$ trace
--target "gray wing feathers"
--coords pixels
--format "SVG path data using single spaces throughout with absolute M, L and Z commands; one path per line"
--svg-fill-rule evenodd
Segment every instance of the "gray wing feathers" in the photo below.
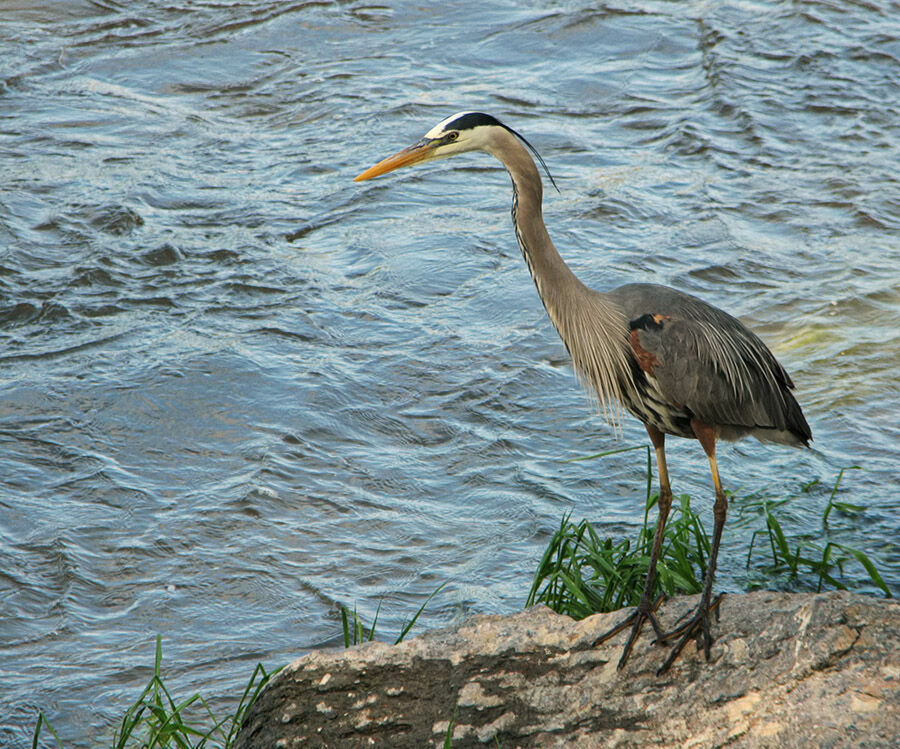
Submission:
M 735 318 L 695 297 L 665 287 L 646 284 L 633 284 L 612 291 L 633 321 L 646 314 L 657 316 L 658 322 L 637 330 L 641 346 L 657 359 L 652 374 L 666 396 L 701 420 L 713 425 L 763 431 L 787 432 L 804 443 L 812 436 L 799 405 L 791 392 L 794 382 L 760 339 Z M 770 438 L 782 440 L 773 434 Z
M 757 339 L 741 334 L 747 331 L 726 330 L 702 320 L 666 319 L 657 330 L 643 330 L 639 333 L 642 346 L 654 355 L 658 362 L 653 373 L 663 391 L 678 404 L 685 407 L 698 418 L 710 424 L 730 424 L 738 426 L 787 429 L 786 412 L 788 408 L 785 398 L 791 385 L 786 373 Z

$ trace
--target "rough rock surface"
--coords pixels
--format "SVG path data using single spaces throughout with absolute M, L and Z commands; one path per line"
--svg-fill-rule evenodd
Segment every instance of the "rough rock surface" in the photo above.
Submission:
M 477 616 L 455 630 L 434 631 L 394 646 L 375 642 L 339 652 L 313 652 L 293 662 L 272 680 L 248 713 L 235 749 L 290 747 L 441 747 L 452 719 L 452 746 L 527 747 L 881 747 L 900 746 L 900 603 L 847 593 L 793 594 L 762 592 L 724 597 L 709 663 L 691 642 L 667 674 L 655 674 L 669 650 L 654 644 L 647 626 L 623 672 L 615 669 L 626 632 L 594 649 L 591 641 L 622 619 L 623 613 L 602 614 L 577 622 L 540 606 L 512 616 Z M 659 616 L 665 629 L 697 602 L 693 597 L 664 603 Z

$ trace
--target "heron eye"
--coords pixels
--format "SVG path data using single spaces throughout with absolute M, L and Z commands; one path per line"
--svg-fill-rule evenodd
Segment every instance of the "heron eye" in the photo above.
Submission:
M 450 131 L 445 137 L 448 142 L 452 142 L 457 140 L 460 134 L 456 131 Z

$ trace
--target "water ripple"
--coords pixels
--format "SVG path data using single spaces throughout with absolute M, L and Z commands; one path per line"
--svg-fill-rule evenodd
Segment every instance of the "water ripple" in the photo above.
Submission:
M 428 625 L 521 607 L 539 554 L 565 511 L 594 518 L 608 534 L 631 533 L 641 521 L 645 458 L 637 452 L 586 462 L 566 460 L 646 440 L 638 424 L 626 423 L 621 441 L 588 409 L 518 254 L 508 217 L 509 179 L 484 156 L 355 186 L 353 175 L 459 108 L 490 109 L 527 134 L 550 165 L 562 192 L 548 191 L 545 213 L 555 241 L 580 276 L 599 288 L 640 279 L 677 285 L 739 314 L 762 335 L 793 374 L 816 437 L 812 451 L 781 451 L 744 442 L 722 453 L 722 468 L 735 493 L 793 496 L 814 478 L 822 484 L 791 506 L 797 529 L 816 528 L 838 470 L 859 463 L 843 483 L 840 498 L 867 506 L 860 518 L 838 518 L 830 538 L 869 552 L 893 586 L 900 581 L 896 498 L 882 490 L 897 480 L 898 334 L 890 323 L 900 312 L 897 169 L 900 158 L 900 35 L 892 3 L 606 3 L 398 5 L 250 0 L 172 4 L 58 3 L 0 10 L 0 151 L 5 173 L 0 208 L 0 599 L 0 671 L 7 699 L 0 711 L 0 745 L 28 744 L 37 709 L 45 709 L 68 747 L 91 746 L 114 723 L 147 680 L 157 631 L 178 688 L 238 694 L 256 658 L 274 667 L 339 632 L 338 604 L 356 605 L 393 635 L 440 582 L 451 582 L 421 620 Z M 692 445 L 674 444 L 672 478 L 708 512 L 705 460 Z M 739 551 L 721 560 L 723 587 L 740 587 L 748 578 Z M 729 551 L 746 545 L 754 527 L 738 521 L 730 532 Z

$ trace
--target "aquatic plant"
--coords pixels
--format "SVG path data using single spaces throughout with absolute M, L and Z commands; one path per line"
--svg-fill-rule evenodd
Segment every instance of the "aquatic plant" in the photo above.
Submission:
M 552 537 L 535 573 L 525 605 L 544 604 L 558 612 L 580 619 L 595 613 L 612 611 L 639 603 L 648 566 L 655 528 L 649 522 L 650 511 L 658 502 L 658 494 L 651 493 L 652 475 L 648 448 L 647 453 L 647 486 L 643 524 L 635 540 L 602 537 L 587 519 L 575 524 L 567 514 Z M 847 584 L 841 581 L 846 564 L 855 560 L 863 567 L 870 581 L 888 597 L 893 595 L 873 562 L 864 552 L 837 542 L 820 543 L 814 533 L 808 532 L 789 540 L 778 517 L 777 510 L 790 502 L 790 498 L 775 501 L 754 497 L 743 503 L 730 496 L 731 501 L 739 504 L 739 516 L 754 511 L 764 519 L 765 526 L 752 534 L 746 562 L 748 570 L 767 549 L 772 555 L 756 562 L 767 584 L 780 575 L 788 576 L 781 588 L 789 583 L 795 587 L 820 591 L 825 587 L 847 589 Z M 709 542 L 701 520 L 692 510 L 689 495 L 681 495 L 673 506 L 673 514 L 667 524 L 659 561 L 655 594 L 676 595 L 698 593 L 708 560 Z M 820 534 L 827 529 L 829 515 L 835 510 L 848 514 L 858 514 L 865 509 L 861 506 L 839 501 L 835 498 L 845 470 L 840 470 L 823 513 Z M 809 482 L 804 488 L 807 493 L 817 482 Z M 769 543 L 756 543 L 761 538 Z
M 229 749 L 233 744 L 247 711 L 265 685 L 280 669 L 268 671 L 260 664 L 256 665 L 233 713 L 222 717 L 217 716 L 208 701 L 198 693 L 179 701 L 174 698 L 162 675 L 162 636 L 157 635 L 153 675 L 139 697 L 126 711 L 114 735 L 111 746 L 115 749 L 124 749 L 135 746 L 145 749 L 203 749 L 208 746 Z M 38 718 L 33 736 L 32 749 L 39 749 L 43 727 L 51 733 L 58 747 L 63 747 L 62 741 L 42 711 Z

